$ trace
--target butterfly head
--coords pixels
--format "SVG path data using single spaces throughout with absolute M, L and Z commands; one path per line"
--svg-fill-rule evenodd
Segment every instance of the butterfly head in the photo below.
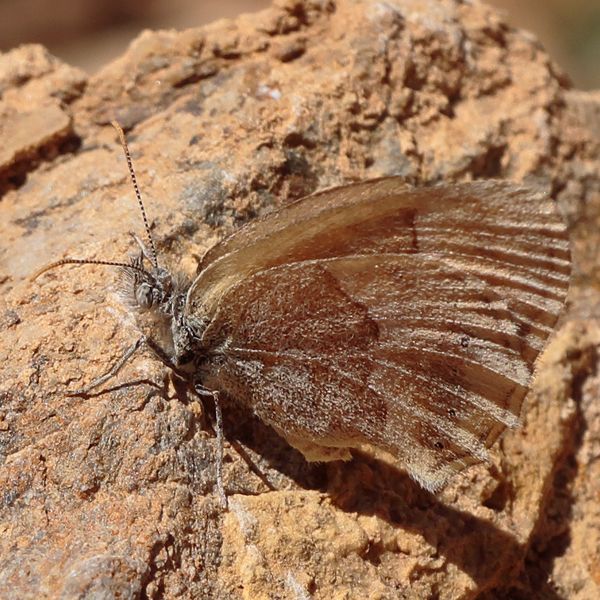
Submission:
M 131 259 L 130 263 L 119 265 L 121 276 L 119 290 L 122 297 L 129 306 L 142 313 L 147 313 L 162 320 L 171 321 L 182 313 L 187 288 L 189 284 L 186 278 L 175 275 L 168 269 L 157 264 L 144 265 L 146 257 L 143 252 Z
M 146 268 L 144 264 L 144 255 L 141 253 L 131 260 L 130 264 L 120 266 L 122 277 L 121 292 L 130 305 L 142 311 L 160 310 L 162 312 L 168 312 L 167 307 L 171 302 L 173 296 L 174 286 L 173 278 L 170 272 L 166 269 L 157 265 Z

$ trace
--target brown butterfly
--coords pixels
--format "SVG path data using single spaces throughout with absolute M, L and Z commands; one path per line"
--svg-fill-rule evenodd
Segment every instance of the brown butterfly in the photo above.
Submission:
M 507 427 L 515 427 L 536 361 L 564 306 L 570 275 L 570 251 L 565 225 L 550 198 L 531 188 L 497 180 L 414 189 L 405 185 L 400 177 L 387 177 L 325 190 L 258 218 L 214 246 L 201 260 L 196 279 L 190 284 L 159 265 L 145 216 L 149 247 L 137 240 L 142 252 L 129 263 L 64 259 L 37 273 L 65 263 L 98 263 L 118 266 L 124 274 L 126 287 L 137 308 L 157 317 L 152 337 L 144 336 L 98 384 L 114 374 L 142 343 L 147 343 L 164 363 L 190 379 L 197 392 L 215 396 L 218 434 L 222 453 L 220 392 L 249 408 L 313 462 L 350 458 L 349 450 L 369 445 L 393 454 L 415 480 L 428 490 L 438 490 L 453 473 L 488 458 L 487 450 Z M 117 124 L 136 191 L 137 186 L 122 131 Z M 222 503 L 224 499 L 219 457 L 218 480 Z M 157 343 L 166 335 L 170 341 L 165 348 Z

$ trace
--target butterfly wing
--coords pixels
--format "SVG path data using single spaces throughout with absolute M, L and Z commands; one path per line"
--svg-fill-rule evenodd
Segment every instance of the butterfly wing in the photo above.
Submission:
M 209 250 L 203 258 L 199 271 L 204 270 L 209 265 L 225 255 L 245 248 L 261 240 L 271 238 L 282 231 L 290 232 L 290 225 L 294 224 L 297 231 L 304 231 L 308 229 L 314 231 L 327 229 L 331 220 L 324 215 L 333 215 L 333 219 L 347 207 L 353 207 L 354 211 L 363 203 L 363 211 L 369 201 L 377 201 L 397 194 L 403 190 L 412 190 L 401 177 L 385 177 L 328 189 L 313 194 L 253 220 L 224 239 Z M 321 214 L 321 219 L 315 218 Z
M 569 252 L 565 229 L 550 200 L 526 188 L 494 181 L 414 190 L 395 189 L 393 178 L 378 181 L 370 192 L 367 185 L 353 195 L 351 186 L 342 189 L 342 199 L 309 197 L 309 208 L 294 206 L 293 219 L 280 210 L 271 229 L 268 216 L 262 221 L 260 235 L 249 236 L 237 249 L 230 241 L 229 249 L 207 267 L 208 280 L 221 270 L 219 293 L 205 287 L 203 298 L 215 302 L 208 310 L 212 318 L 202 337 L 210 357 L 202 367 L 205 384 L 224 390 L 247 405 L 311 459 L 325 460 L 342 456 L 346 449 L 367 443 L 392 453 L 425 488 L 438 489 L 453 472 L 487 457 L 487 449 L 507 426 L 515 426 L 536 358 L 553 327 L 564 303 L 569 280 Z M 188 296 L 188 305 L 197 307 L 202 273 Z M 223 276 L 231 278 L 232 284 L 223 287 Z

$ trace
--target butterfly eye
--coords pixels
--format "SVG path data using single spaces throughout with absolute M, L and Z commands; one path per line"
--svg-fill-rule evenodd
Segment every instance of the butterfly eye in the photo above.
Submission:
M 139 306 L 144 309 L 150 309 L 153 304 L 153 289 L 151 285 L 147 283 L 141 283 L 137 288 L 135 293 L 136 299 Z

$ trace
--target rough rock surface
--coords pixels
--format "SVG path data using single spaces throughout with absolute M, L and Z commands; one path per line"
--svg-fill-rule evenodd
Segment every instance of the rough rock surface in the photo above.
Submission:
M 144 32 L 123 56 L 90 79 L 31 45 L 0 56 L 0 364 L 0 598 L 211 598 L 420 599 L 521 598 L 586 600 L 600 597 L 600 375 L 597 368 L 600 339 L 599 192 L 600 94 L 574 92 L 531 35 L 508 28 L 499 14 L 480 2 L 403 0 L 285 0 L 263 12 L 189 31 Z M 524 427 L 505 436 L 494 452 L 498 468 L 475 467 L 458 476 L 438 496 L 426 492 L 400 472 L 371 457 L 358 455 L 349 464 L 309 465 L 268 427 L 227 405 L 225 482 L 231 510 L 222 512 L 215 491 L 215 443 L 210 416 L 150 355 L 138 354 L 112 383 L 86 399 L 65 395 L 103 373 L 138 337 L 134 318 L 116 293 L 116 273 L 101 267 L 63 267 L 32 283 L 28 278 L 43 265 L 66 256 L 121 260 L 136 247 L 127 232 L 141 229 L 141 221 L 114 130 L 106 124 L 116 118 L 125 127 L 161 256 L 191 274 L 199 254 L 252 217 L 323 187 L 398 172 L 415 184 L 492 177 L 532 182 L 549 190 L 569 220 L 573 237 L 575 272 L 568 312 L 545 357 L 523 413 Z

